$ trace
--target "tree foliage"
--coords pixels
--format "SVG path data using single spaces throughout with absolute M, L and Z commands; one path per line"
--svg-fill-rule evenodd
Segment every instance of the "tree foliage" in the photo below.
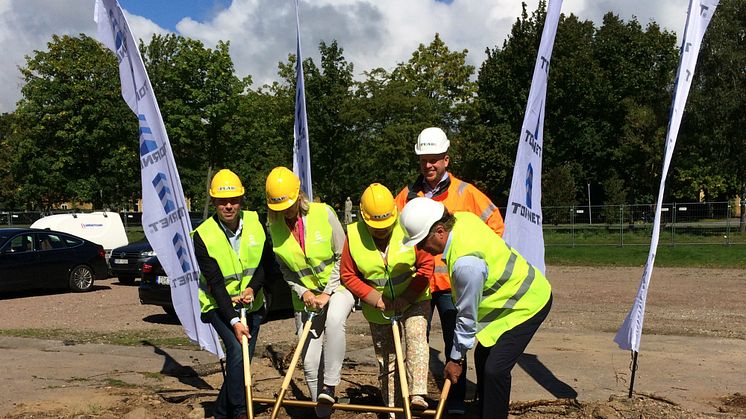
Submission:
M 78 37 L 53 36 L 47 51 L 35 51 L 21 70 L 25 83 L 22 89 L 23 96 L 13 116 L 13 128 L 8 141 L 12 157 L 11 170 L 15 188 L 13 202 L 27 208 L 49 209 L 53 204 L 68 201 L 92 202 L 95 207 L 127 205 L 129 199 L 139 194 L 138 169 L 137 146 L 137 124 L 120 95 L 118 71 L 114 58 L 96 41 L 82 34 Z
M 348 195 L 357 201 L 365 186 L 381 181 L 395 193 L 418 175 L 418 164 L 412 148 L 420 131 L 427 126 L 442 126 L 451 141 L 451 169 L 459 177 L 480 187 L 499 205 L 507 200 L 517 146 L 547 7 L 543 0 L 533 12 L 524 7 L 503 44 L 485 48 L 486 57 L 477 70 L 466 62 L 467 50 L 452 51 L 437 32 L 429 44 L 421 43 L 405 62 L 356 74 L 338 41 L 319 42 L 320 62 L 307 58 L 303 62 L 314 190 L 326 203 L 340 205 Z M 643 27 L 635 18 L 625 21 L 609 12 L 598 25 L 570 14 L 560 18 L 550 69 L 544 135 L 544 206 L 560 206 L 588 200 L 586 184 L 590 184 L 593 203 L 652 203 L 657 191 L 678 52 L 675 34 L 661 29 L 654 21 Z M 0 178 L 7 184 L 0 196 L 0 205 L 7 207 L 47 208 L 62 201 L 90 201 L 97 207 L 127 208 L 139 195 L 137 121 L 121 99 L 115 58 L 92 38 L 54 35 L 46 51 L 34 51 L 21 70 L 25 83 L 17 110 L 0 117 L 0 151 L 10 157 L 0 164 Z M 187 197 L 198 211 L 205 203 L 208 174 L 224 167 L 234 169 L 245 182 L 249 207 L 264 210 L 264 180 L 271 167 L 292 165 L 296 56 L 278 64 L 279 82 L 252 89 L 250 76 L 239 79 L 224 41 L 210 49 L 198 41 L 174 35 L 156 36 L 140 47 L 165 122 Z M 746 88 L 746 8 L 737 0 L 722 0 L 705 39 L 671 172 L 668 197 L 681 201 L 696 200 L 702 190 L 710 200 L 746 195 L 744 95 Z
M 694 77 L 690 101 L 683 126 L 684 153 L 687 157 L 675 176 L 680 189 L 689 193 L 704 191 L 708 199 L 739 194 L 743 203 L 746 196 L 746 124 L 746 98 L 743 93 L 746 89 L 746 4 L 738 0 L 722 0 L 705 35 Z M 741 231 L 746 231 L 746 208 L 741 208 Z
M 201 205 L 206 198 L 205 180 L 209 169 L 224 166 L 233 161 L 234 150 L 245 145 L 229 134 L 234 131 L 232 122 L 238 112 L 239 99 L 250 83 L 250 78 L 241 80 L 236 76 L 234 66 L 229 53 L 229 43 L 220 41 L 214 49 L 207 48 L 199 41 L 170 34 L 153 36 L 149 44 L 141 44 L 142 55 L 161 110 L 186 194 L 191 197 L 193 205 Z

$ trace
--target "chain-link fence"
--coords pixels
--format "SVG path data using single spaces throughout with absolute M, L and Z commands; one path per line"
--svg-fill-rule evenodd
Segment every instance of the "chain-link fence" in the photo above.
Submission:
M 544 207 L 544 239 L 547 246 L 557 245 L 568 246 L 599 245 L 625 246 L 634 245 L 649 245 L 652 233 L 652 228 L 655 212 L 655 204 L 640 204 L 636 205 L 607 205 L 560 207 Z M 663 205 L 659 245 L 714 244 L 725 245 L 746 244 L 746 234 L 741 232 L 740 214 L 742 209 L 725 202 L 706 202 L 702 203 L 668 203 Z M 0 216 L 0 226 L 10 227 L 19 226 L 25 227 L 44 216 L 53 214 L 48 212 L 27 212 L 1 211 Z M 141 212 L 121 212 L 121 216 L 125 227 L 136 228 L 141 226 Z M 357 221 L 358 208 L 354 207 L 349 221 Z M 345 219 L 344 211 L 337 211 L 341 222 Z M 189 213 L 194 219 L 201 218 L 201 213 Z M 500 208 L 501 213 L 505 216 L 507 208 Z M 54 213 L 69 213 L 72 211 L 60 211 Z
M 617 246 L 638 245 L 649 245 L 655 213 L 655 204 L 619 205 L 556 207 L 543 207 L 544 221 L 544 236 L 546 245 L 613 245 Z M 667 203 L 662 205 L 660 236 L 659 245 L 714 244 L 724 245 L 739 244 L 746 244 L 746 234 L 741 233 L 740 208 L 732 206 L 729 202 L 706 202 L 702 203 Z
M 33 211 L 0 211 L 0 227 L 28 227 L 36 221 L 46 216 L 57 214 L 66 214 L 92 212 L 83 210 L 73 211 L 68 210 L 64 211 L 53 211 L 49 212 Z M 119 215 L 122 219 L 125 228 L 136 228 L 141 227 L 142 219 L 142 213 L 138 212 L 120 212 Z M 191 219 L 200 219 L 202 214 L 195 212 L 189 212 Z

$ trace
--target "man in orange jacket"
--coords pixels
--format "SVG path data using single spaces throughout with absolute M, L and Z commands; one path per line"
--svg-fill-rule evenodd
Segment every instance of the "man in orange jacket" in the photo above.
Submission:
M 431 127 L 423 130 L 418 137 L 415 151 L 419 158 L 421 175 L 410 185 L 403 188 L 396 197 L 396 204 L 400 212 L 408 201 L 419 196 L 442 202 L 449 212 L 467 211 L 476 214 L 494 231 L 502 237 L 504 229 L 503 219 L 498 209 L 487 196 L 472 185 L 457 178 L 447 171 L 450 159 L 448 152 L 450 142 L 441 128 Z M 430 281 L 430 285 L 432 297 L 430 314 L 428 320 L 428 330 L 436 306 L 439 313 L 443 335 L 446 357 L 451 352 L 457 311 L 452 299 L 450 282 L 447 267 L 440 257 L 435 257 L 435 267 L 434 274 Z M 448 413 L 452 415 L 465 414 L 466 366 L 464 365 L 461 376 L 450 392 L 447 404 Z

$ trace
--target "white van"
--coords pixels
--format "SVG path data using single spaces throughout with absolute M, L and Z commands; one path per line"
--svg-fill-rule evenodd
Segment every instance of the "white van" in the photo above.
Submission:
M 57 214 L 44 217 L 34 222 L 30 227 L 32 228 L 57 230 L 77 236 L 101 245 L 104 247 L 108 258 L 112 249 L 128 244 L 128 239 L 120 215 L 115 212 L 94 212 L 90 213 Z

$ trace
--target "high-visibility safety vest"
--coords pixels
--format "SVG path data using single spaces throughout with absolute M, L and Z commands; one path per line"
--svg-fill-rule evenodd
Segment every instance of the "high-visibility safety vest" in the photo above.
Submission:
M 450 213 L 461 212 L 470 212 L 480 217 L 493 231 L 502 236 L 504 229 L 504 222 L 499 210 L 488 197 L 474 186 L 457 178 L 449 172 L 448 177 L 448 187 L 432 197 L 433 200 L 441 202 Z M 450 290 L 450 284 L 448 269 L 439 256 L 435 256 L 434 276 L 430 279 L 430 287 L 432 292 Z M 408 201 L 418 196 L 425 196 L 418 186 L 423 182 L 421 175 L 416 183 L 402 189 L 395 199 L 400 212 Z
M 402 241 L 404 233 L 398 222 L 395 224 L 389 239 L 387 255 L 387 261 L 384 260 L 364 222 L 360 221 L 348 226 L 347 233 L 350 253 L 365 282 L 389 299 L 393 300 L 404 293 L 409 286 L 416 273 L 415 263 L 416 255 L 414 247 L 403 246 Z M 366 303 L 363 303 L 363 314 L 370 323 L 385 324 L 390 323 L 381 311 Z M 418 302 L 430 299 L 429 288 L 426 288 L 416 301 Z M 385 313 L 389 316 L 394 313 Z
M 240 295 L 247 287 L 261 260 L 266 235 L 255 211 L 242 211 L 241 215 L 243 224 L 238 255 L 234 250 L 229 241 L 224 230 L 212 216 L 195 229 L 203 241 L 210 257 L 216 260 L 224 279 L 227 292 L 231 297 Z M 201 312 L 205 313 L 218 307 L 216 300 L 207 290 L 207 282 L 204 276 L 200 275 L 199 299 L 201 308 Z M 264 293 L 261 289 L 254 297 L 254 301 L 249 312 L 258 311 L 264 304 Z
M 272 222 L 269 229 L 273 244 L 273 251 L 297 277 L 290 279 L 294 282 L 299 282 L 306 288 L 316 294 L 323 292 L 331 274 L 335 261 L 335 256 L 332 241 L 332 228 L 328 220 L 330 208 L 326 204 L 320 203 L 310 203 L 308 212 L 304 219 L 305 241 L 305 254 L 282 217 Z M 296 311 L 302 311 L 305 306 L 298 296 L 293 291 L 292 296 L 293 306 Z
M 458 212 L 454 214 L 456 221 L 451 232 L 451 240 L 446 256 L 449 272 L 452 276 L 454 263 L 462 256 L 474 256 L 484 260 L 488 268 L 488 277 L 482 288 L 482 293 L 478 308 L 476 338 L 485 347 L 493 346 L 503 333 L 528 320 L 543 308 L 549 300 L 551 293 L 551 287 L 545 276 L 505 243 L 502 239 L 474 214 L 466 212 Z M 457 299 L 455 287 L 452 296 Z

